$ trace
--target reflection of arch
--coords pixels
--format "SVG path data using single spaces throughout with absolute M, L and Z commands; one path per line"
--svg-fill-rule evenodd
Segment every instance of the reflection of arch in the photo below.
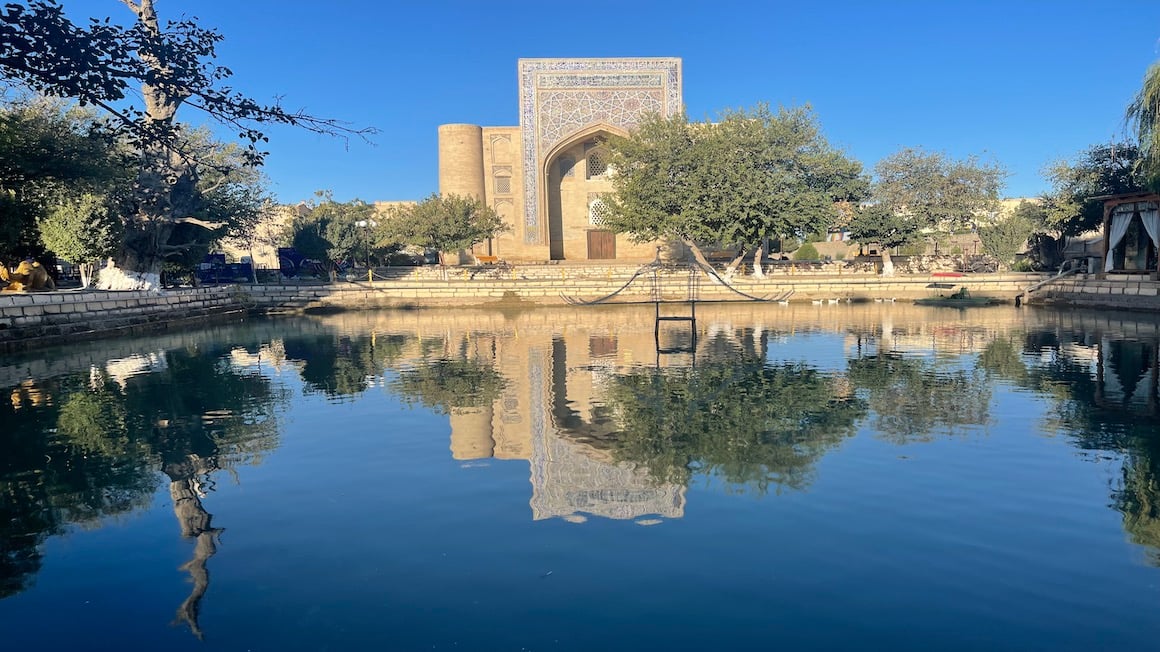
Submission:
M 550 248 L 550 259 L 555 260 L 564 260 L 564 229 L 561 200 L 561 180 L 566 177 L 563 173 L 572 170 L 556 163 L 566 158 L 576 160 L 566 151 L 589 141 L 600 141 L 612 136 L 627 137 L 628 133 L 625 129 L 605 123 L 597 123 L 579 130 L 550 149 L 541 161 L 537 173 L 541 181 L 539 185 L 543 190 L 537 200 L 539 204 L 539 214 L 547 216 L 546 227 L 541 227 L 540 242 L 547 240 Z

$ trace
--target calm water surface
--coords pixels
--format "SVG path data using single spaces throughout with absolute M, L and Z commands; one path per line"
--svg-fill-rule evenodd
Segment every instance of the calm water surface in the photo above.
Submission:
M 1157 322 L 1136 316 L 991 308 L 967 312 L 886 304 L 787 307 L 750 305 L 699 308 L 696 347 L 682 326 L 665 325 L 658 355 L 651 308 L 385 312 L 251 322 L 154 337 L 86 343 L 0 362 L 0 638 L 4 650 L 753 650 L 1154 650 L 1160 647 L 1160 424 Z

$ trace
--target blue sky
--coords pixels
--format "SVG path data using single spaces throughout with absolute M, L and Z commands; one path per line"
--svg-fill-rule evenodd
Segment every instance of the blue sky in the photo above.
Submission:
M 903 146 L 920 146 L 962 158 L 973 153 L 1010 169 L 1006 196 L 1031 196 L 1048 189 L 1041 173 L 1044 165 L 1124 133 L 1123 114 L 1148 65 L 1160 57 L 1160 2 L 1150 1 L 863 2 L 646 2 L 590 0 L 571 2 L 304 0 L 155 0 L 162 18 L 194 16 L 225 34 L 218 61 L 234 71 L 233 86 L 262 101 L 281 97 L 285 106 L 380 129 L 372 145 L 272 127 L 266 172 L 280 201 L 307 199 L 315 189 L 332 189 L 337 199 L 391 200 L 418 199 L 437 190 L 437 125 L 450 122 L 518 125 L 516 64 L 520 57 L 679 56 L 683 58 L 685 108 L 694 119 L 712 117 L 723 107 L 812 104 L 829 139 L 868 166 Z M 73 19 L 99 15 L 127 19 L 129 12 L 118 0 L 62 0 Z M 187 110 L 181 118 L 196 122 L 196 113 Z

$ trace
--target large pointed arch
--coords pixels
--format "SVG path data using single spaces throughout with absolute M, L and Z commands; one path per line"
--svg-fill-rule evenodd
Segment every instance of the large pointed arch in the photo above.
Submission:
M 550 182 L 552 168 L 559 161 L 562 154 L 582 143 L 596 139 L 606 139 L 610 137 L 625 137 L 629 135 L 627 130 L 604 122 L 591 124 L 574 132 L 552 147 L 541 160 L 536 172 L 538 176 L 537 186 L 541 189 L 536 200 L 538 204 L 538 214 L 545 217 L 541 222 L 541 242 L 549 245 L 549 257 L 555 259 L 562 259 L 558 246 L 553 244 L 554 230 L 559 226 L 553 224 L 552 213 L 550 206 L 551 197 L 554 192 L 559 192 L 559 188 L 554 188 Z M 562 234 L 556 233 L 557 238 L 562 238 Z

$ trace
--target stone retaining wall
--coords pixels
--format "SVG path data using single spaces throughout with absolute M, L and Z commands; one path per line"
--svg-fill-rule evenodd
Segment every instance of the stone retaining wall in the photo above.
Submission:
M 195 320 L 219 314 L 243 311 L 235 287 L 220 287 L 174 290 L 161 295 L 144 292 L 68 291 L 23 294 L 17 293 L 0 294 L 0 351 L 5 352 L 109 334 L 154 330 L 187 320 Z
M 1153 280 L 1147 275 L 1111 275 L 1104 278 L 1098 278 L 1094 275 L 1081 275 L 1064 278 L 1046 285 L 1032 295 L 1033 301 L 1049 304 L 1061 304 L 1087 307 L 1147 311 L 1160 311 L 1160 281 Z
M 445 280 L 438 268 L 395 268 L 387 280 L 357 280 L 329 284 L 291 283 L 272 285 L 250 285 L 172 290 L 162 295 L 139 292 L 60 292 L 36 294 L 0 294 L 0 351 L 7 352 L 97 335 L 163 329 L 171 325 L 208 316 L 246 312 L 294 312 L 313 309 L 364 309 L 386 307 L 508 306 L 529 304 L 560 305 L 571 299 L 591 301 L 622 287 L 637 270 L 636 266 L 595 264 L 570 266 L 536 265 L 509 267 L 451 268 Z M 899 299 L 904 301 L 950 293 L 964 286 L 974 294 L 1011 300 L 1044 276 L 1035 274 L 996 274 L 955 277 L 918 275 L 884 278 L 867 274 L 785 273 L 759 279 L 736 277 L 731 288 L 755 297 L 790 297 L 790 301 Z M 1079 305 L 1160 310 L 1160 283 L 1143 278 L 1115 278 L 1104 280 L 1082 277 L 1062 280 L 1034 293 L 1035 301 L 1065 301 Z M 660 275 L 658 286 L 663 300 L 684 300 L 689 296 L 689 273 L 681 271 Z M 694 282 L 697 299 L 704 301 L 746 301 L 745 297 L 700 275 Z M 645 274 L 614 298 L 614 302 L 635 303 L 652 301 L 655 295 L 651 275 Z
M 284 285 L 242 286 L 241 292 L 250 307 L 265 311 L 316 309 L 358 309 L 399 306 L 479 305 L 521 302 L 552 305 L 566 303 L 567 299 L 592 300 L 605 296 L 623 286 L 636 269 L 609 268 L 602 274 L 589 269 L 561 268 L 555 277 L 528 278 L 510 277 L 473 278 L 452 274 L 448 280 L 408 277 L 373 282 L 355 281 L 326 285 Z M 869 275 L 832 276 L 810 275 L 769 277 L 765 279 L 735 278 L 731 287 L 748 295 L 765 298 L 789 295 L 791 302 L 827 299 L 869 300 L 890 298 L 908 300 L 946 294 L 961 286 L 976 294 L 1012 299 L 1029 285 L 1043 277 L 1039 275 L 1011 274 L 953 278 L 922 276 L 883 278 Z M 693 284 L 697 298 L 704 301 L 746 301 L 745 297 L 700 275 Z M 682 272 L 660 276 L 656 285 L 664 300 L 685 300 L 689 295 L 689 275 Z M 624 303 L 653 301 L 654 285 L 651 278 L 640 277 L 609 301 Z

